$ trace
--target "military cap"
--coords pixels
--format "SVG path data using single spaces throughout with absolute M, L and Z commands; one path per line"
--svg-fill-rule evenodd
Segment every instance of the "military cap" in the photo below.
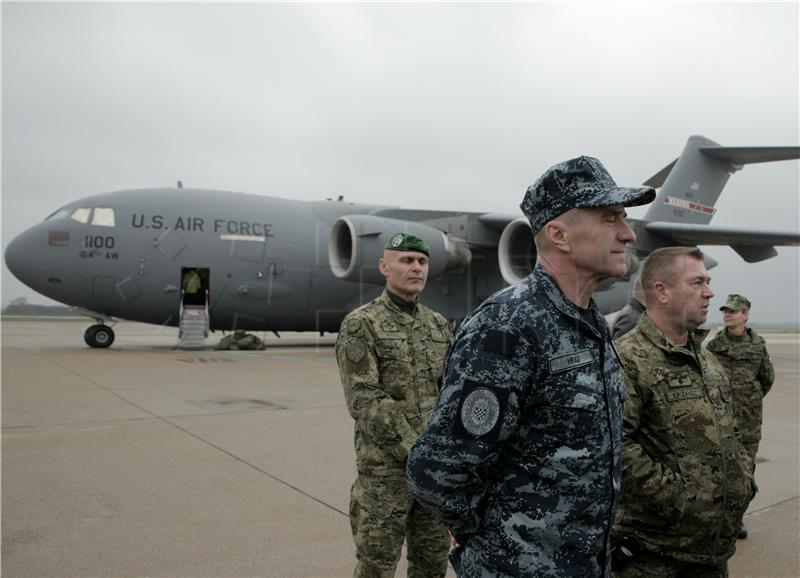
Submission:
M 524 215 L 528 218 L 534 235 L 548 222 L 574 208 L 600 207 L 620 204 L 626 207 L 641 205 L 652 202 L 655 197 L 655 190 L 650 187 L 641 187 L 631 188 L 619 187 L 599 160 L 593 157 L 581 156 L 552 166 L 528 188 L 520 206 Z
M 415 251 L 423 253 L 429 257 L 430 255 L 430 246 L 420 237 L 412 233 L 406 233 L 398 232 L 390 237 L 385 245 L 385 249 L 400 251 Z
M 737 294 L 729 294 L 726 303 L 719 309 L 722 311 L 728 309 L 734 311 L 748 312 L 751 306 L 751 302 L 744 296 Z

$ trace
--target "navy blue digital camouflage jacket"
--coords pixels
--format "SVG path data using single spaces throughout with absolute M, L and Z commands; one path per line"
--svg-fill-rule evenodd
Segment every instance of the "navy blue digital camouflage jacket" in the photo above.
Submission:
M 444 522 L 461 546 L 451 553 L 451 560 L 460 577 L 534 576 L 539 577 L 611 576 L 609 536 L 619 498 L 622 414 L 626 388 L 608 327 L 593 301 L 583 314 L 563 293 L 547 271 L 538 265 L 526 279 L 491 296 L 461 326 L 449 358 L 440 398 L 424 432 L 412 448 L 406 467 L 409 491 Z

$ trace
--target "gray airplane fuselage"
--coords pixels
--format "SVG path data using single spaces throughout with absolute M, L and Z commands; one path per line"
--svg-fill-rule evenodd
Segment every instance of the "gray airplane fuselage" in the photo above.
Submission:
M 335 277 L 329 264 L 329 241 L 332 224 L 343 215 L 366 215 L 384 208 L 337 201 L 300 201 L 241 193 L 181 188 L 121 191 L 84 198 L 65 206 L 60 212 L 20 234 L 7 248 L 5 260 L 16 276 L 38 292 L 57 301 L 113 317 L 158 324 L 178 325 L 181 296 L 181 272 L 187 267 L 208 269 L 208 303 L 211 329 L 288 330 L 336 331 L 345 312 L 376 296 L 383 289 L 380 284 L 345 281 Z M 422 300 L 452 319 L 461 319 L 484 299 L 504 285 L 491 252 L 476 251 L 466 271 L 450 272 L 429 281 Z M 113 225 L 78 222 L 69 215 L 79 208 L 112 210 Z

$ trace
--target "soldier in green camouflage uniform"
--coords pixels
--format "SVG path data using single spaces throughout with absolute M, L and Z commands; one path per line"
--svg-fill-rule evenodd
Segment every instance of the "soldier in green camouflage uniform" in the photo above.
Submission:
M 751 460 L 735 433 L 731 387 L 724 370 L 712 353 L 700 348 L 707 331 L 696 330 L 706 319 L 709 301 L 713 295 L 700 250 L 688 248 L 666 248 L 652 252 L 642 271 L 647 309 L 635 329 L 616 342 L 628 385 L 628 399 L 625 408 L 622 461 L 622 495 L 614 532 L 615 543 L 626 545 L 615 552 L 615 576 L 672 578 L 707 577 L 727 577 L 727 560 L 734 554 L 736 535 L 742 517 L 755 491 Z
M 726 329 L 721 330 L 706 346 L 717 358 L 726 370 L 732 386 L 734 415 L 740 439 L 747 450 L 755 468 L 755 461 L 761 436 L 761 428 L 763 413 L 763 398 L 770 389 L 775 379 L 774 370 L 763 338 L 745 325 L 749 317 L 750 301 L 742 295 L 731 294 L 721 309 Z M 745 539 L 749 536 L 747 529 L 743 523 L 738 532 L 739 539 Z
M 774 369 L 766 348 L 766 341 L 745 324 L 749 316 L 750 302 L 742 295 L 730 294 L 724 306 L 719 309 L 724 312 L 725 329 L 719 332 L 707 345 L 724 367 L 730 380 L 733 393 L 733 408 L 739 435 L 752 460 L 755 460 L 761 436 L 761 429 L 763 410 L 763 397 L 767 394 L 774 382 L 775 376 Z
M 405 538 L 407 545 L 410 577 L 442 577 L 446 573 L 449 536 L 445 528 L 414 500 L 406 488 L 405 468 L 408 452 L 427 422 L 438 395 L 446 355 L 452 338 L 446 319 L 417 302 L 427 279 L 429 247 L 421 238 L 411 234 L 398 234 L 391 237 L 379 265 L 387 280 L 387 287 L 379 297 L 347 315 L 342 323 L 336 345 L 337 360 L 349 412 L 355 421 L 355 443 L 358 477 L 351 490 L 350 517 L 356 549 L 357 563 L 354 575 L 358 577 L 393 577 Z

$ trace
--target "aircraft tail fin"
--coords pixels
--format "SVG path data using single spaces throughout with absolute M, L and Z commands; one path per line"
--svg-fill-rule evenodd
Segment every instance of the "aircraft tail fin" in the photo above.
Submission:
M 725 147 L 702 136 L 690 136 L 680 156 L 645 182 L 645 186 L 662 187 L 656 198 L 644 217 L 645 221 L 673 222 L 704 225 L 709 223 L 716 211 L 714 207 L 730 175 L 745 164 L 796 159 L 800 158 L 800 147 Z

